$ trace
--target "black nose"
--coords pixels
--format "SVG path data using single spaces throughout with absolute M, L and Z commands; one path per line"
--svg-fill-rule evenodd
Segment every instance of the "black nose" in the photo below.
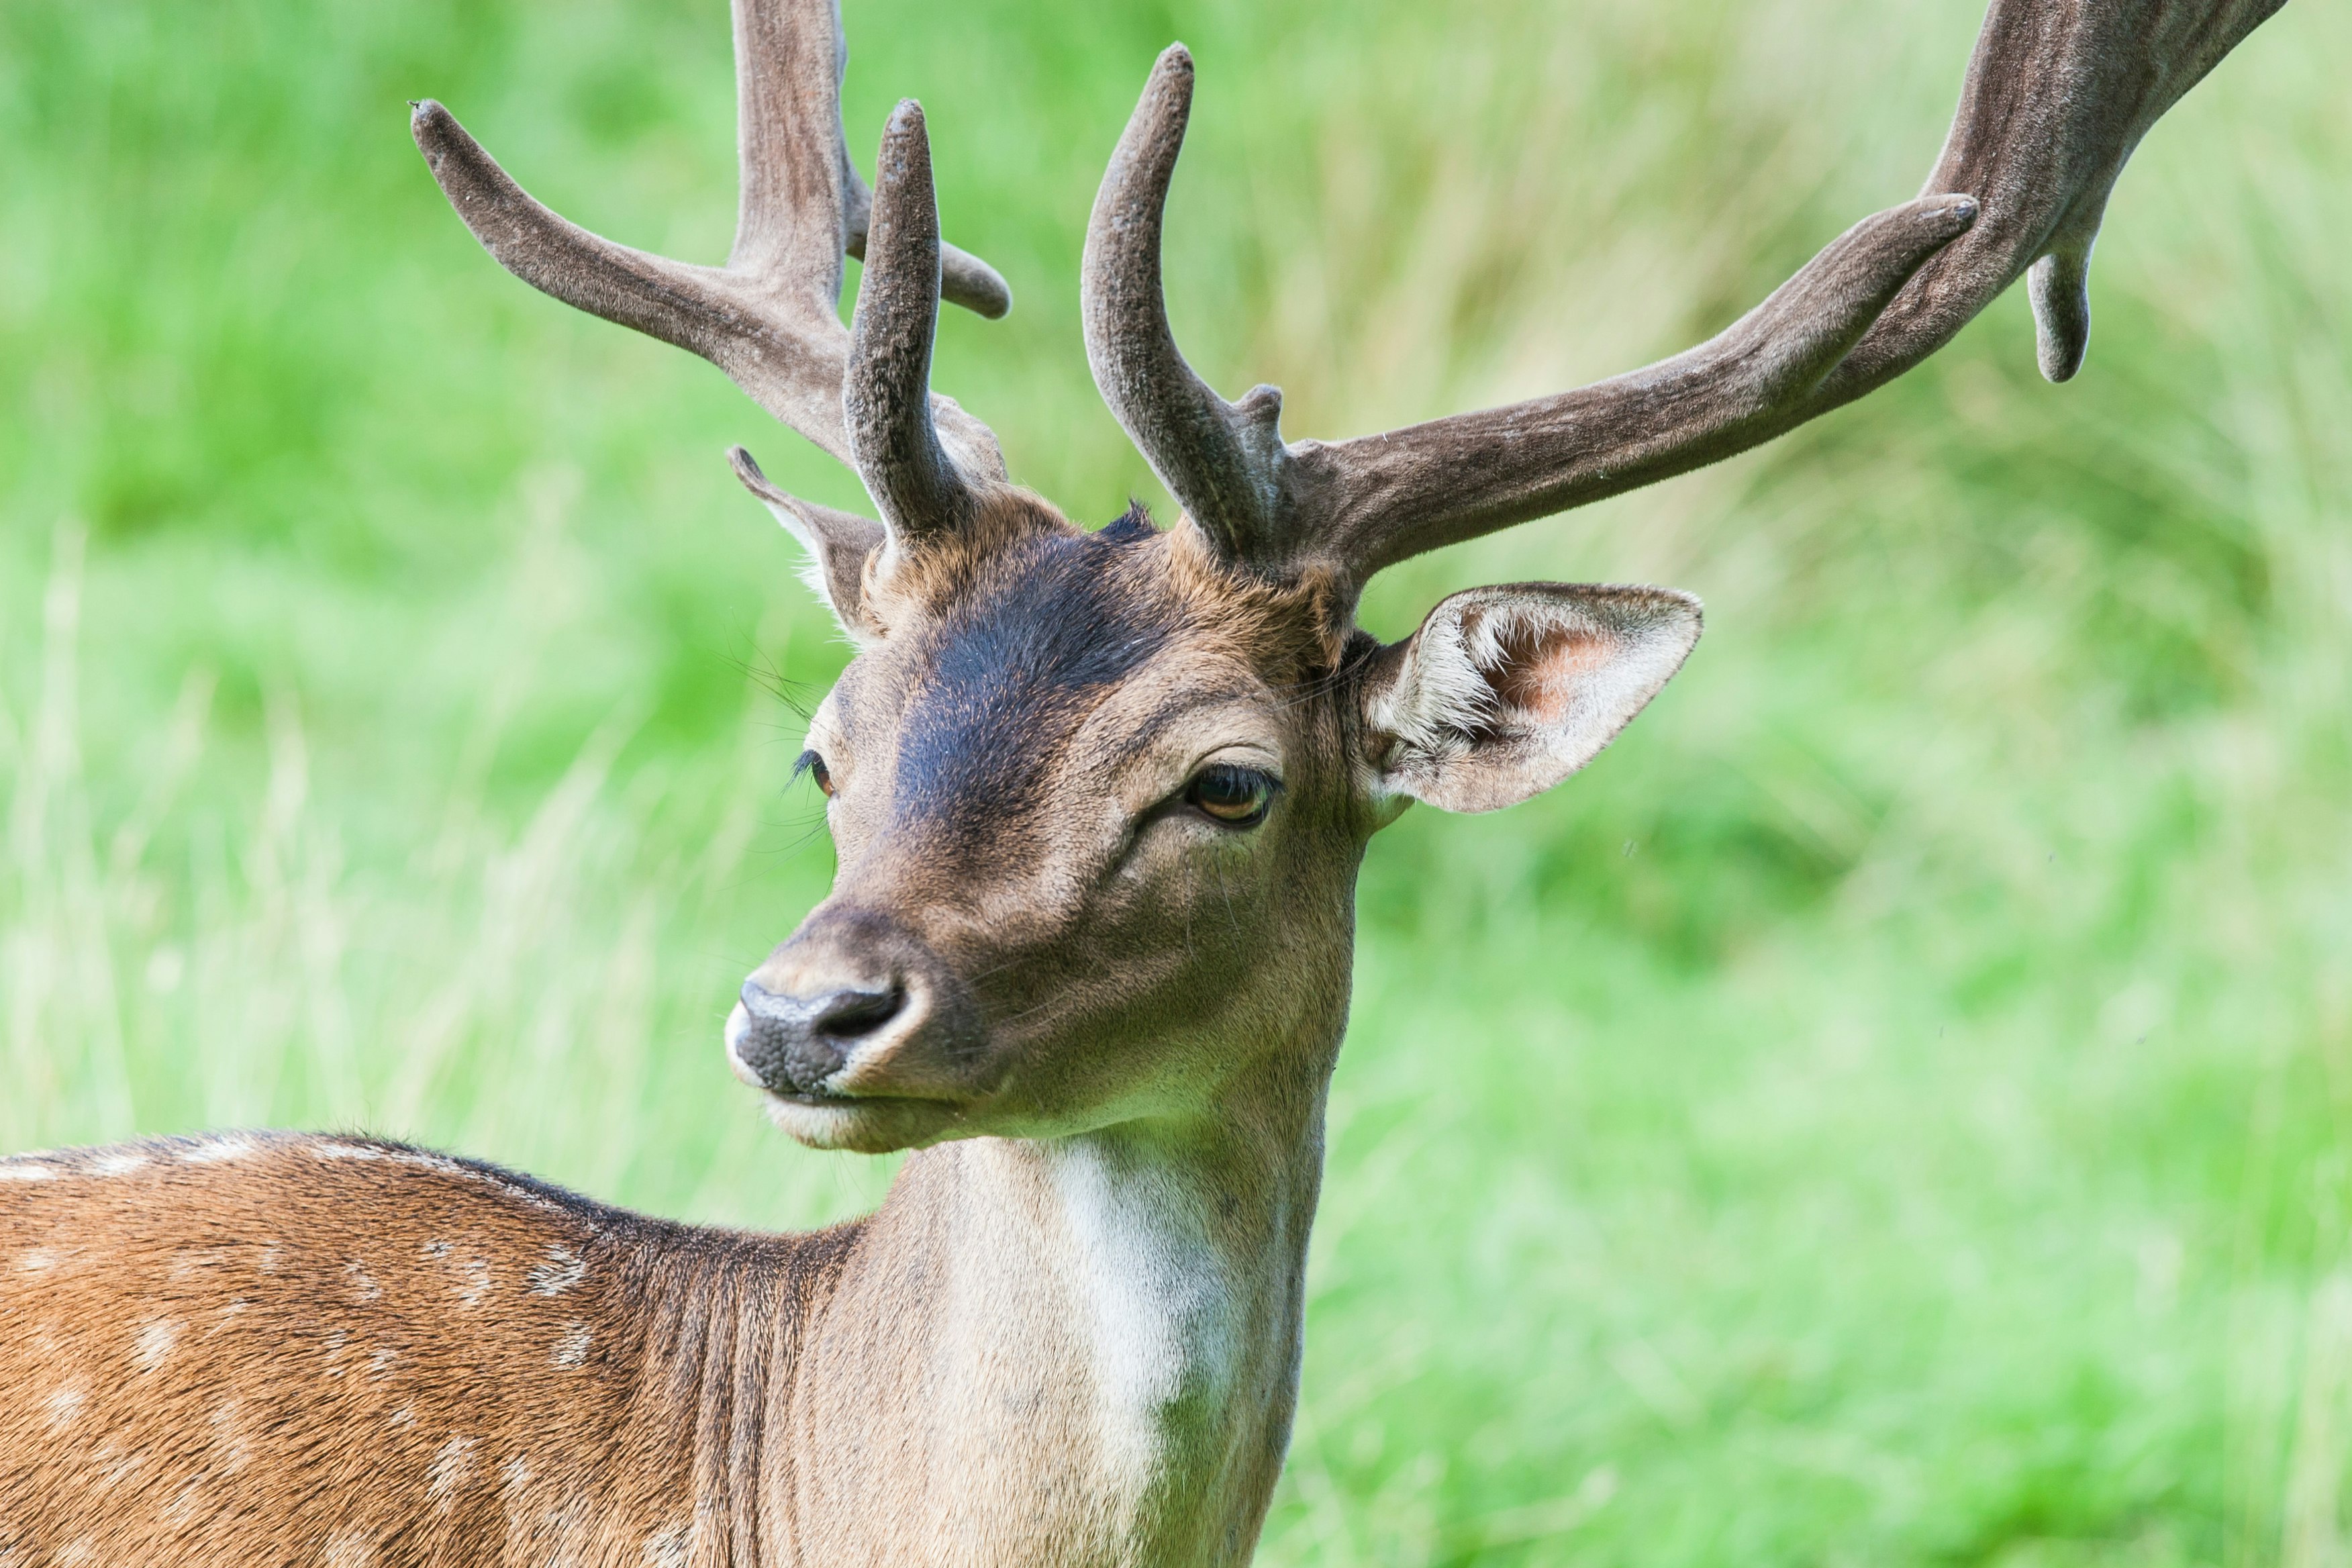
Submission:
M 736 1056 L 769 1089 L 781 1093 L 821 1092 L 824 1083 L 841 1068 L 857 1041 L 879 1029 L 900 1013 L 907 1002 L 903 989 L 877 992 L 844 989 L 807 997 L 772 993 L 749 981 L 740 993 L 749 1021 L 736 1045 Z

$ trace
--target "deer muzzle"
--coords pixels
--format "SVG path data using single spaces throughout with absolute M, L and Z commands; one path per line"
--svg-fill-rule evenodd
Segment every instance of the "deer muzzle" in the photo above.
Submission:
M 728 1057 L 737 1074 L 789 1107 L 823 1110 L 824 1143 L 842 1142 L 843 1119 L 873 1120 L 887 1108 L 893 1126 L 905 1122 L 914 1101 L 947 1113 L 986 1090 L 984 1037 L 970 992 L 929 946 L 891 917 L 871 911 L 820 909 L 746 981 L 724 1032 Z M 785 1118 L 797 1136 L 808 1117 Z

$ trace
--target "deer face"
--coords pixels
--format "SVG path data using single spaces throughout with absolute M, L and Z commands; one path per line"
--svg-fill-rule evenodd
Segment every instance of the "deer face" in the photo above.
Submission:
M 1235 1081 L 1326 1071 L 1348 994 L 1355 874 L 1366 839 L 1413 796 L 1475 810 L 1525 797 L 1579 765 L 1671 675 L 1697 632 L 1694 605 L 1656 590 L 1491 589 L 1447 601 L 1412 640 L 1387 648 L 1348 626 L 1321 579 L 1272 585 L 1225 566 L 1190 524 L 1162 534 L 1138 512 L 1092 535 L 1009 491 L 982 525 L 918 552 L 872 547 L 855 571 L 825 571 L 837 614 L 866 644 L 814 716 L 802 763 L 824 789 L 839 865 L 832 893 L 749 979 L 726 1031 L 729 1057 L 789 1132 L 813 1145 L 878 1151 L 982 1133 L 1047 1137 L 1135 1118 L 1204 1115 Z

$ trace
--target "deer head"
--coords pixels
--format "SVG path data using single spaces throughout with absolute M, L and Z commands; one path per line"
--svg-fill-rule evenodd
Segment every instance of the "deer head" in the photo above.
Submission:
M 1520 802 L 1580 769 L 1664 687 L 1700 635 L 1697 602 L 1664 588 L 1521 584 L 1454 595 L 1402 643 L 1384 647 L 1352 624 L 1368 577 L 1409 556 L 1662 479 L 1749 447 L 1860 395 L 1924 358 L 2029 268 L 2046 374 L 2071 376 L 2087 341 L 2083 275 L 2107 191 L 2142 132 L 2278 1 L 2178 6 L 2144 0 L 1999 0 L 1988 19 L 1949 141 L 1924 196 L 1860 222 L 1717 338 L 1644 369 L 1555 396 L 1335 444 L 1285 441 L 1274 387 L 1226 403 L 1186 365 L 1166 320 L 1159 258 L 1162 206 L 1190 110 L 1193 65 L 1181 46 L 1163 53 L 1110 163 L 1088 231 L 1082 290 L 1088 355 L 1101 394 L 1183 510 L 1165 530 L 1139 510 L 1090 532 L 1010 481 L 989 430 L 928 384 L 940 300 L 997 316 L 1011 296 L 985 264 L 940 243 L 922 111 L 905 101 L 885 129 L 870 195 L 847 157 L 836 96 L 845 58 L 829 0 L 736 0 L 742 193 L 737 242 L 724 268 L 697 268 L 618 247 L 564 222 L 526 196 L 436 103 L 416 107 L 415 133 L 461 216 L 506 267 L 556 297 L 708 356 L 779 418 L 857 469 L 879 521 L 786 496 L 737 447 L 737 473 L 806 548 L 810 578 L 859 651 L 814 718 L 802 763 L 824 791 L 839 859 L 833 892 L 748 980 L 724 1033 L 730 1058 L 791 1133 L 813 1144 L 881 1151 L 980 1133 L 1044 1136 L 1206 1110 L 1239 1081 L 1311 1100 L 1335 1050 L 1348 988 L 1354 875 L 1367 838 L 1411 800 L 1474 812 Z M 836 317 L 845 250 L 866 263 L 850 328 Z

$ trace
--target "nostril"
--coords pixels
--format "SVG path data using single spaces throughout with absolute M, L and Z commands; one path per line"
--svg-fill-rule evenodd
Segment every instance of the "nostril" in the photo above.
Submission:
M 814 1032 L 834 1037 L 855 1039 L 870 1034 L 887 1025 L 902 1011 L 906 1001 L 905 992 L 897 988 L 885 992 L 839 992 L 823 1001 L 811 1023 Z

